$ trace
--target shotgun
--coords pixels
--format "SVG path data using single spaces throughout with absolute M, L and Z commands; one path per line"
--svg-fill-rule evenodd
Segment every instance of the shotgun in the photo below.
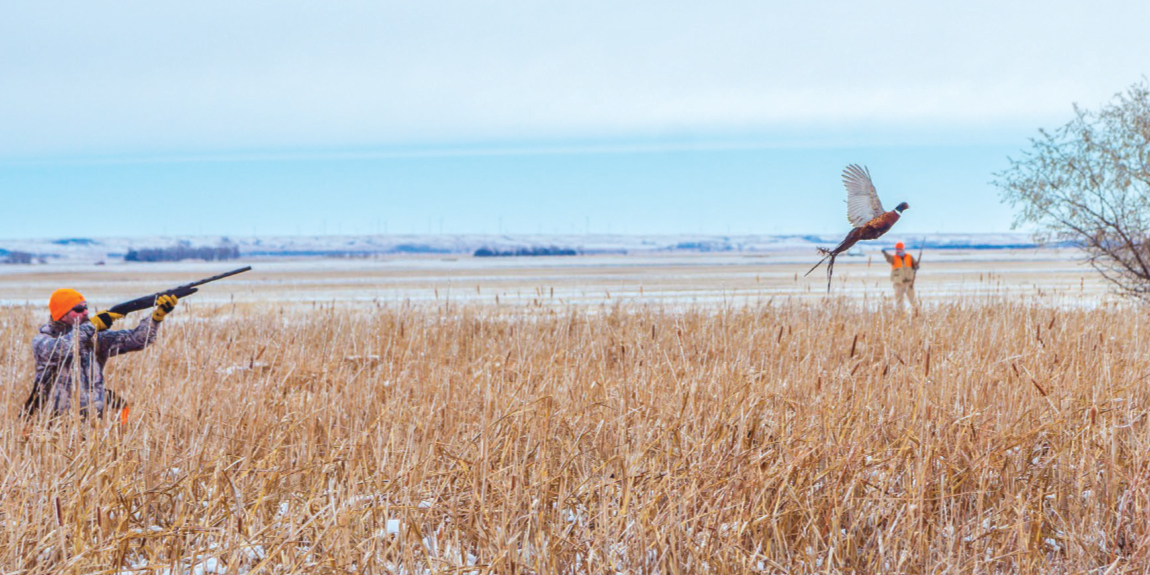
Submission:
M 911 287 L 913 288 L 915 284 L 915 280 L 917 279 L 917 271 L 921 265 L 921 261 L 925 240 L 924 238 L 920 240 L 920 250 L 918 256 L 919 257 L 914 260 L 913 267 L 915 271 L 915 279 L 911 281 Z
M 180 298 L 196 293 L 201 285 L 252 270 L 251 266 L 247 266 L 204 279 L 178 286 L 169 290 L 159 292 L 117 304 L 106 311 L 123 315 L 136 311 L 153 307 L 157 298 L 163 295 L 173 295 Z

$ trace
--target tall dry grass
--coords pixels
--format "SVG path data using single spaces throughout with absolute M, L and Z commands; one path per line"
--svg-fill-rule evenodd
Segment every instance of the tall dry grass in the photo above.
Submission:
M 0 571 L 7 573 L 112 573 L 137 569 L 278 573 L 485 572 L 514 573 L 977 572 L 1144 572 L 1150 565 L 1150 483 L 1147 426 L 1150 324 L 1131 309 L 1069 310 L 991 299 L 934 306 L 915 319 L 894 309 L 841 300 L 731 308 L 609 308 L 377 307 L 368 309 L 182 306 L 152 349 L 111 360 L 109 384 L 135 402 L 128 426 L 70 420 L 38 424 L 25 440 L 16 416 L 31 379 L 30 341 L 40 313 L 21 308 L 0 310 L 0 372 L 7 423 L 0 427 Z

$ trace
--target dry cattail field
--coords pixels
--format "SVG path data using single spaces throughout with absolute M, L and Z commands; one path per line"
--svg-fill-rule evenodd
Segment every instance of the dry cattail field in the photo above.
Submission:
M 281 262 L 231 285 L 215 284 L 179 305 L 152 348 L 111 360 L 106 379 L 133 404 L 128 424 L 67 418 L 25 427 L 17 415 L 33 376 L 29 342 L 46 315 L 39 299 L 65 282 L 85 292 L 96 307 L 200 276 L 209 266 L 135 268 L 127 281 L 114 269 L 77 273 L 0 275 L 0 373 L 5 421 L 0 434 L 0 573 L 1016 573 L 1144 573 L 1150 567 L 1150 442 L 1147 426 L 1150 326 L 1143 309 L 1108 296 L 1094 275 L 1066 261 L 951 262 L 923 270 L 917 316 L 892 306 L 882 265 L 840 263 L 830 298 L 822 276 L 801 279 L 801 264 L 676 262 L 631 267 L 462 269 L 448 273 L 416 260 L 397 270 L 360 262 L 311 271 Z

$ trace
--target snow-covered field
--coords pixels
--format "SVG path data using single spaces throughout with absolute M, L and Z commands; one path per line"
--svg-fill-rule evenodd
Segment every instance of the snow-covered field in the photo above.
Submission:
M 802 248 L 755 251 L 640 251 L 540 257 L 476 257 L 465 254 L 380 254 L 362 257 L 249 257 L 219 262 L 192 261 L 157 263 L 109 261 L 100 266 L 78 256 L 48 260 L 45 264 L 0 265 L 0 305 L 40 305 L 53 290 L 66 285 L 77 288 L 100 308 L 248 264 L 254 271 L 203 287 L 192 301 L 203 304 L 254 303 L 308 304 L 313 302 L 374 303 L 386 304 L 595 305 L 623 303 L 738 305 L 782 297 L 822 298 L 826 293 L 825 267 L 803 276 L 819 258 L 812 244 Z M 1068 248 L 926 248 L 916 289 L 925 302 L 1009 294 L 1040 297 L 1068 307 L 1092 306 L 1111 298 L 1107 284 L 1083 262 L 1079 251 Z M 881 255 L 871 250 L 858 256 L 841 256 L 836 265 L 832 294 L 879 300 L 890 295 L 889 270 Z
M 475 235 L 413 235 L 234 237 L 216 236 L 87 238 L 0 239 L 0 260 L 9 252 L 24 252 L 46 262 L 88 263 L 121 261 L 130 250 L 183 246 L 196 247 L 237 246 L 242 257 L 294 257 L 398 255 L 407 254 L 446 255 L 471 255 L 482 248 L 504 251 L 522 248 L 556 248 L 571 249 L 583 255 L 604 254 L 700 253 L 742 253 L 813 252 L 816 246 L 833 246 L 841 240 L 842 234 L 812 235 L 750 235 L 728 236 L 690 234 L 641 236 L 635 235 Z M 1009 233 L 1005 234 L 933 234 L 889 237 L 857 246 L 858 253 L 874 253 L 901 240 L 913 247 L 989 250 L 1035 247 L 1028 234 Z
M 953 565 L 999 565 L 985 572 L 1015 572 L 1026 561 L 1095 572 L 1116 539 L 1141 540 L 1145 494 L 1115 481 L 1145 467 L 1144 394 L 1146 322 L 1125 309 L 1073 248 L 925 248 L 917 288 L 927 311 L 914 319 L 890 307 L 889 266 L 872 250 L 839 259 L 830 294 L 823 269 L 803 277 L 818 257 L 811 245 L 758 251 L 646 250 L 558 257 L 474 257 L 465 253 L 384 253 L 361 257 L 249 256 L 226 262 L 132 263 L 75 257 L 0 267 L 0 332 L 10 338 L 0 368 L 10 382 L 6 410 L 15 414 L 32 375 L 28 339 L 44 316 L 47 294 L 61 286 L 77 287 L 97 308 L 248 264 L 253 271 L 206 286 L 169 319 L 162 344 L 114 364 L 114 384 L 133 401 L 132 422 L 95 438 L 45 427 L 18 441 L 15 426 L 0 434 L 3 460 L 15 462 L 2 510 L 9 518 L 0 551 L 10 565 L 77 565 L 77 573 L 147 574 L 500 572 L 505 565 L 553 565 L 565 572 L 815 572 L 840 569 L 846 556 L 865 572 L 927 572 L 926 559 L 901 549 L 923 549 Z

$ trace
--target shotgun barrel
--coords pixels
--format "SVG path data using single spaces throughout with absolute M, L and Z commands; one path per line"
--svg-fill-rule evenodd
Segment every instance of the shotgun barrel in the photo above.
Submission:
M 252 270 L 251 266 L 247 266 L 204 279 L 178 286 L 169 290 L 159 292 L 114 305 L 108 311 L 114 313 L 125 315 L 132 312 L 153 307 L 157 298 L 163 295 L 173 295 L 180 298 L 196 293 L 201 285 Z

